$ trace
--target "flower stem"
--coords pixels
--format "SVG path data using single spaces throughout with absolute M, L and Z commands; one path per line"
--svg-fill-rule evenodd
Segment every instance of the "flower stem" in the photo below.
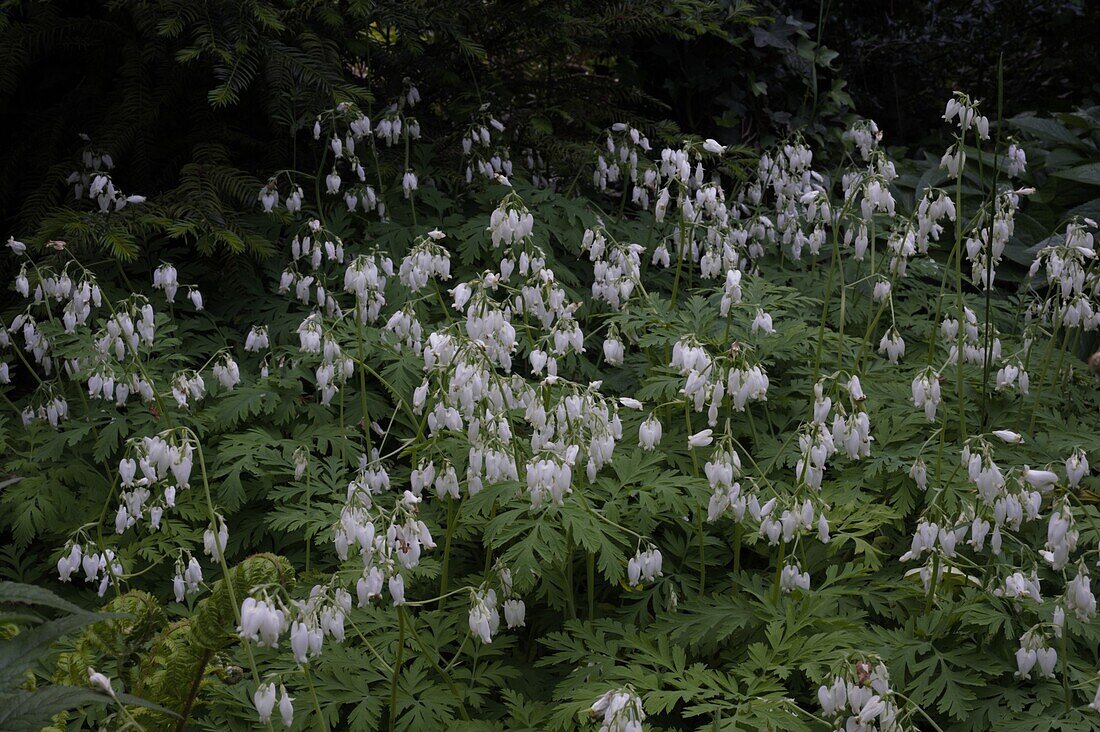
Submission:
M 307 666 L 303 665 L 301 667 L 309 688 L 314 709 L 317 716 L 318 724 L 319 729 L 323 732 L 328 732 L 328 725 L 321 709 L 312 678 Z
M 213 506 L 206 466 L 202 446 L 194 432 L 185 427 L 186 432 L 194 439 L 200 467 L 206 505 L 211 523 L 212 530 L 217 531 L 217 517 Z M 224 547 L 220 547 L 216 554 L 223 573 L 223 580 L 232 605 L 237 625 L 241 626 L 241 606 L 237 599 L 232 577 L 224 556 Z M 260 679 L 251 647 L 247 638 L 241 638 L 241 644 L 245 649 L 254 683 L 259 687 Z M 272 729 L 270 722 L 267 722 L 268 730 Z
M 396 725 L 396 709 L 398 689 L 398 683 L 400 675 L 405 641 L 405 614 L 399 606 L 398 613 L 399 632 L 396 651 L 396 655 L 391 678 L 391 683 L 389 713 L 389 728 L 390 732 L 394 732 Z

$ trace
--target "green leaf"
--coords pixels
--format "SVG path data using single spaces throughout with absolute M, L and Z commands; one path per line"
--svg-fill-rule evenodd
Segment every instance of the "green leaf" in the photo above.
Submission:
M 1052 119 L 1032 116 L 1017 116 L 1008 121 L 1009 125 L 1019 130 L 1025 131 L 1046 142 L 1077 147 L 1087 146 L 1065 126 Z
M 21 690 L 0 695 L 0 730 L 7 732 L 32 732 L 48 725 L 54 716 L 65 711 L 91 705 L 108 705 L 117 702 L 106 694 L 92 689 L 61 685 L 53 685 L 32 691 Z M 179 718 L 177 714 L 156 704 L 132 695 L 118 692 L 116 698 L 118 703 L 151 709 L 171 717 Z
M 47 607 L 71 613 L 86 613 L 84 609 L 58 596 L 49 590 L 33 585 L 7 581 L 2 581 L 0 585 L 0 604 L 9 603 L 24 604 Z
M 48 725 L 53 717 L 60 712 L 88 705 L 102 705 L 112 703 L 111 698 L 105 694 L 88 689 L 65 686 L 48 686 L 35 691 L 16 691 L 11 693 L 0 695 L 0 729 L 13 732 L 32 731 Z
M 63 636 L 76 630 L 104 619 L 105 615 L 84 612 L 49 621 L 19 633 L 0 646 L 0 689 L 10 688 L 18 682 L 23 672 L 45 655 L 51 644 Z
M 1066 170 L 1062 170 L 1052 173 L 1053 176 L 1081 183 L 1092 185 L 1100 185 L 1100 162 L 1095 162 L 1077 166 Z

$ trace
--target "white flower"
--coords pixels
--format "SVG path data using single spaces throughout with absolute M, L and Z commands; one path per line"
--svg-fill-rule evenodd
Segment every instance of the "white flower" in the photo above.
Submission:
M 628 584 L 632 587 L 637 587 L 642 581 L 649 582 L 662 574 L 663 557 L 659 549 L 650 546 L 644 553 L 639 549 L 635 556 L 628 560 L 627 569 Z
M 650 451 L 655 449 L 656 445 L 660 443 L 663 429 L 661 423 L 651 414 L 639 427 L 639 445 L 643 450 Z
M 186 595 L 186 586 L 183 577 L 177 574 L 173 579 L 173 592 L 177 603 L 182 603 Z
M 897 364 L 900 357 L 904 355 L 905 351 L 905 343 L 900 334 L 895 328 L 891 328 L 882 338 L 879 345 L 879 352 L 887 354 L 890 363 Z
M 177 270 L 171 264 L 162 264 L 154 271 L 153 282 L 154 289 L 159 289 L 163 290 L 168 301 L 173 303 L 178 286 Z
M 188 593 L 194 592 L 198 591 L 203 578 L 201 566 L 193 556 L 184 571 L 182 578 L 183 579 Z
M 294 698 L 289 696 L 284 686 L 280 685 L 281 697 L 279 703 L 279 709 L 282 722 L 284 726 L 288 727 L 292 726 L 294 710 L 293 705 Z
M 797 563 L 792 563 L 784 566 L 781 572 L 780 583 L 780 588 L 782 592 L 789 593 L 796 589 L 800 589 L 804 591 L 809 591 L 810 587 L 810 577 L 808 572 L 801 572 Z
M 276 688 L 271 682 L 266 684 L 261 684 L 253 694 L 253 702 L 259 716 L 259 721 L 266 724 L 270 721 L 276 700 Z
M 396 574 L 388 580 L 388 587 L 395 606 L 401 605 L 405 603 L 404 594 L 404 582 L 402 574 Z
M 858 401 L 862 401 L 866 399 L 865 394 L 861 386 L 860 380 L 858 376 L 853 374 L 847 383 L 847 389 L 852 399 Z
M 68 555 L 63 556 L 58 560 L 57 565 L 60 580 L 63 582 L 69 582 L 71 576 L 75 571 L 81 567 L 82 553 L 82 549 L 80 544 L 73 544 L 70 548 Z
M 608 338 L 603 345 L 603 352 L 605 360 L 612 366 L 617 366 L 622 365 L 624 357 L 624 344 L 616 338 Z
M 1054 668 L 1058 663 L 1058 652 L 1053 648 L 1048 646 L 1044 648 L 1038 648 L 1035 654 L 1038 661 L 1038 669 L 1042 675 L 1049 679 L 1054 679 Z
M 1034 470 L 1025 465 L 1021 475 L 1027 483 L 1033 487 L 1041 491 L 1049 490 L 1057 484 L 1058 478 L 1057 474 L 1052 471 L 1046 470 Z
M 261 189 L 258 197 L 265 213 L 271 213 L 278 200 L 278 191 L 271 184 Z
M 402 187 L 404 192 L 405 198 L 409 198 L 412 192 L 418 189 L 418 177 L 410 170 L 405 173 L 402 180 Z
M 706 429 L 689 436 L 688 441 L 689 447 L 704 447 L 710 445 L 713 440 L 713 429 Z
M 215 364 L 212 368 L 213 372 L 221 385 L 227 389 L 232 390 L 240 381 L 240 374 L 238 365 L 232 358 L 226 355 L 224 359 Z
M 1019 444 L 1023 442 L 1023 437 L 1019 433 L 1008 430 L 996 430 L 992 433 L 1004 442 L 1010 444 Z
M 761 309 L 758 309 L 751 327 L 751 332 L 755 335 L 759 329 L 767 334 L 771 334 L 775 333 L 772 320 L 772 316 L 768 313 Z
M 818 690 L 818 701 L 822 708 L 825 717 L 830 718 L 834 716 L 839 712 L 843 710 L 847 703 L 847 686 L 842 678 L 837 677 L 831 686 L 822 685 Z
M 934 421 L 937 409 L 941 401 L 941 389 L 938 375 L 932 369 L 927 369 L 914 379 L 911 386 L 914 405 L 919 408 L 924 408 L 926 419 L 930 422 Z
M 1012 177 L 1017 177 L 1026 170 L 1027 162 L 1025 151 L 1014 143 L 1009 145 L 1006 156 L 1007 159 L 1006 164 L 1008 175 Z
M 965 165 L 966 155 L 962 148 L 957 145 L 952 145 L 945 153 L 941 159 L 940 166 L 946 169 L 949 177 L 953 179 L 958 177 Z
M 923 459 L 919 458 L 913 463 L 908 475 L 913 479 L 921 490 L 926 490 L 927 486 L 927 470 L 926 465 Z
M 138 467 L 137 462 L 133 459 L 122 459 L 119 464 L 120 482 L 123 487 L 128 487 L 133 485 L 136 472 Z
M 521 627 L 525 625 L 525 605 L 522 599 L 511 599 L 504 602 L 504 611 L 507 627 L 510 629 L 517 627 Z
M 224 520 L 220 516 L 217 517 L 219 522 L 216 533 L 213 526 L 206 529 L 203 536 L 204 548 L 205 553 L 215 559 L 219 559 L 224 551 L 227 544 L 228 536 L 228 530 Z
M 238 631 L 241 638 L 256 641 L 259 646 L 277 648 L 280 635 L 287 627 L 287 619 L 286 612 L 272 601 L 247 596 L 242 604 L 240 611 L 241 621 Z
M 723 146 L 714 139 L 708 138 L 703 142 L 703 148 L 708 152 L 719 155 L 724 154 L 727 147 Z
M 492 634 L 496 632 L 499 626 L 499 614 L 496 607 L 496 595 L 494 590 L 490 589 L 484 592 L 474 593 L 474 601 L 469 612 L 469 623 L 470 631 L 484 643 L 492 643 Z
M 589 713 L 594 716 L 603 715 L 601 732 L 642 732 L 641 724 L 645 717 L 640 697 L 631 688 L 627 688 L 611 690 L 599 697 L 590 708 Z
M 1085 452 L 1078 448 L 1065 462 L 1065 468 L 1068 484 L 1072 487 L 1076 487 L 1080 482 L 1089 472 L 1089 464 Z
M 253 326 L 246 338 L 244 349 L 248 352 L 257 352 L 269 347 L 269 340 L 267 326 Z
M 90 684 L 94 687 L 114 697 L 115 695 L 110 678 L 103 674 L 96 671 L 92 667 L 88 667 L 87 670 Z

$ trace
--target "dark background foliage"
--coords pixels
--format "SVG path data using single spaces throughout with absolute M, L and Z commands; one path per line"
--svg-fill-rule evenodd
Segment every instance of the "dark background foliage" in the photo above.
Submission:
M 793 129 L 821 136 L 829 123 L 854 109 L 878 121 L 893 143 L 939 142 L 938 110 L 952 90 L 964 87 L 977 97 L 995 100 L 997 59 L 1004 53 L 1006 112 L 1067 110 L 1095 98 L 1100 12 L 1084 0 L 936 0 L 929 3 L 805 0 L 784 3 L 687 0 L 496 0 L 484 3 L 412 1 L 114 0 L 110 2 L 6 0 L 0 7 L 0 121 L 8 143 L 0 152 L 0 222 L 8 233 L 61 235 L 42 221 L 67 196 L 63 180 L 74 167 L 82 132 L 121 163 L 120 182 L 127 190 L 159 196 L 169 216 L 194 222 L 189 238 L 203 250 L 264 251 L 263 236 L 247 218 L 258 186 L 272 170 L 314 166 L 300 144 L 316 110 L 352 100 L 371 110 L 389 102 L 407 82 L 418 85 L 431 110 L 421 115 L 426 138 L 454 155 L 461 131 L 483 104 L 507 120 L 515 151 L 536 149 L 563 179 L 581 178 L 593 140 L 612 122 L 628 119 L 658 139 L 685 131 L 758 147 Z M 147 238 L 157 227 L 146 220 L 142 232 Z
M 456 152 L 461 131 L 481 105 L 506 118 L 516 149 L 537 149 L 563 178 L 588 162 L 592 142 L 610 123 L 628 118 L 658 136 L 686 129 L 736 142 L 767 142 L 779 130 L 843 111 L 846 104 L 840 81 L 818 78 L 836 55 L 817 47 L 811 25 L 742 1 L 454 2 L 312 2 L 131 0 L 97 3 L 50 0 L 46 2 L 5 2 L 0 19 L 0 122 L 10 143 L 0 153 L 0 219 L 5 230 L 29 236 L 67 195 L 62 181 L 74 167 L 84 132 L 121 165 L 120 182 L 126 190 L 159 196 L 171 217 L 193 219 L 199 248 L 263 249 L 243 214 L 251 205 L 261 178 L 277 168 L 311 166 L 300 145 L 316 111 L 347 100 L 376 111 L 413 82 L 431 106 L 421 121 L 427 139 Z
M 840 51 L 839 66 L 860 114 L 876 120 L 894 142 L 912 144 L 938 138 L 943 104 L 953 91 L 961 90 L 986 101 L 986 113 L 995 113 L 998 59 L 1003 55 L 1005 112 L 1007 117 L 1028 111 L 1059 112 L 1098 102 L 1100 95 L 1097 76 L 1100 57 L 1095 40 L 1100 34 L 1100 5 L 1090 0 L 930 0 L 926 3 L 907 0 L 798 0 L 786 4 L 791 12 L 814 18 L 824 5 L 821 42 Z

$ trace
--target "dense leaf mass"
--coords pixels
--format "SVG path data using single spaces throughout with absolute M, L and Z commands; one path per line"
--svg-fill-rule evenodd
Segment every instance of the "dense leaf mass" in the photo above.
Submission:
M 998 98 L 936 100 L 942 149 L 903 158 L 887 147 L 890 131 L 853 114 L 820 25 L 741 2 L 418 3 L 116 2 L 95 6 L 8 2 L 0 22 L 4 115 L 25 137 L 2 153 L 5 298 L 0 326 L 0 532 L 0 729 L 643 730 L 1088 730 L 1100 720 L 1099 629 L 1091 576 L 1100 558 L 1100 430 L 1099 109 L 1007 116 L 1003 96 L 1011 67 L 996 68 Z

